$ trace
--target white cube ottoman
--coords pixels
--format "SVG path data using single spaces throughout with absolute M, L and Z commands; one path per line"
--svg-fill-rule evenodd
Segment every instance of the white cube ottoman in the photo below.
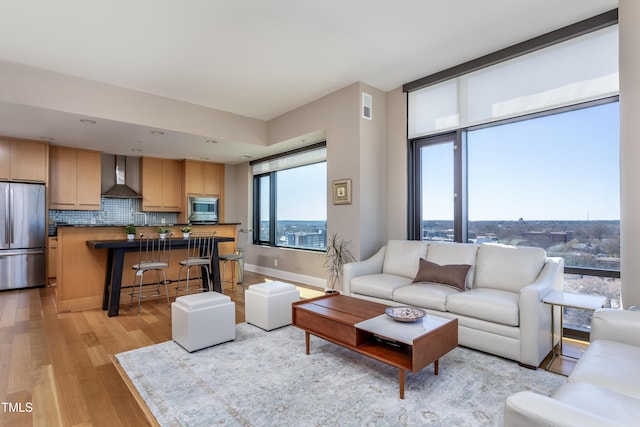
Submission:
M 190 352 L 232 340 L 236 338 L 235 317 L 235 303 L 231 301 L 230 297 L 216 292 L 204 292 L 180 297 L 172 304 L 172 337 L 177 343 Z
M 277 328 L 291 324 L 292 320 L 292 311 L 291 304 L 300 299 L 300 294 L 298 289 L 293 285 L 276 281 L 257 284 L 250 286 L 245 292 L 245 314 L 246 322 L 252 324 L 268 331 Z

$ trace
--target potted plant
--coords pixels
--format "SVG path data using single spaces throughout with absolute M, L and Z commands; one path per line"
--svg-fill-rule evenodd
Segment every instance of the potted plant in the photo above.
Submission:
M 183 234 L 183 238 L 188 239 L 191 231 L 191 227 L 187 226 L 185 226 L 181 228 L 181 230 Z
M 135 238 L 136 231 L 136 227 L 132 224 L 129 224 L 125 226 L 124 230 L 128 240 L 134 240 Z
M 346 241 L 336 233 L 329 236 L 326 253 L 324 256 L 324 266 L 329 273 L 328 284 L 329 289 L 325 293 L 333 293 L 337 292 L 335 289 L 336 284 L 342 279 L 343 271 L 343 266 L 348 263 L 356 260 L 349 248 L 351 241 Z
M 162 239 L 166 238 L 166 237 L 170 230 L 168 228 L 164 227 L 158 227 L 157 230 L 158 233 L 160 238 Z

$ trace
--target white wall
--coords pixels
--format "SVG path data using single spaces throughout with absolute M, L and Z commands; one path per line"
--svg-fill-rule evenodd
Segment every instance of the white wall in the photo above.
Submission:
M 621 198 L 621 296 L 623 307 L 640 305 L 640 263 L 637 258 L 640 253 L 640 169 L 637 164 L 640 159 L 640 121 L 638 117 L 640 109 L 640 4 L 637 0 L 619 0 L 620 85 L 620 150 Z
M 26 66 L 5 61 L 0 61 L 0 100 L 58 111 L 78 114 L 198 135 L 214 135 L 220 139 L 265 146 L 266 134 L 266 122 L 223 111 L 162 97 L 134 91 L 111 85 Z
M 359 210 L 359 232 L 358 239 L 360 248 L 357 256 L 361 259 L 367 258 L 374 254 L 386 241 L 386 228 L 387 218 L 386 203 L 388 192 L 386 181 L 387 172 L 386 155 L 386 93 L 367 85 L 360 84 L 360 92 L 364 92 L 372 96 L 372 119 L 363 119 L 359 113 L 360 128 L 359 149 L 360 167 L 357 193 L 354 190 L 354 197 L 359 198 L 357 206 Z
M 337 232 L 352 243 L 352 251 L 358 259 L 366 258 L 375 252 L 386 240 L 386 93 L 361 83 L 356 83 L 269 121 L 267 125 L 267 145 L 289 140 L 313 133 L 324 132 L 327 144 L 327 211 L 328 233 Z M 251 246 L 246 255 L 246 265 L 267 274 L 299 275 L 299 280 L 314 284 L 324 284 L 326 273 L 323 267 L 322 254 L 292 249 Z M 352 203 L 347 205 L 333 205 L 332 200 L 333 181 L 347 178 L 352 179 Z M 363 90 L 373 96 L 374 120 L 368 120 L 361 117 L 361 94 Z M 247 221 L 251 220 L 251 191 L 243 200 L 245 206 L 239 207 L 239 212 L 247 212 Z M 251 179 L 248 168 L 245 177 L 238 180 L 239 185 L 244 186 L 244 178 L 250 187 Z
M 386 208 L 387 212 L 386 235 L 387 239 L 406 239 L 408 235 L 407 231 L 408 197 L 407 120 L 407 102 L 406 95 L 400 87 L 387 93 L 387 135 L 386 158 L 387 172 L 386 181 L 387 193 Z

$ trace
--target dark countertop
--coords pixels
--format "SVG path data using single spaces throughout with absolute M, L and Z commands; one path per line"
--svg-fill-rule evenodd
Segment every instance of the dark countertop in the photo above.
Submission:
M 77 224 L 59 223 L 55 224 L 50 224 L 50 230 L 53 225 L 53 233 L 50 231 L 48 236 L 52 237 L 57 235 L 56 227 L 84 227 L 88 228 L 103 227 L 123 227 L 127 224 Z M 138 227 L 179 227 L 188 226 L 192 227 L 217 225 L 221 226 L 230 225 L 239 225 L 242 223 L 236 222 L 223 222 L 225 223 L 211 224 L 189 224 L 185 223 L 165 224 L 136 225 L 134 226 Z
M 116 239 L 118 240 L 87 240 L 87 245 L 96 249 L 132 249 L 136 250 L 140 248 L 140 239 L 130 240 Z M 189 240 L 177 237 L 175 238 L 169 238 L 172 248 L 177 249 L 186 247 Z M 232 237 L 224 237 L 215 237 L 215 242 L 232 242 L 236 239 Z

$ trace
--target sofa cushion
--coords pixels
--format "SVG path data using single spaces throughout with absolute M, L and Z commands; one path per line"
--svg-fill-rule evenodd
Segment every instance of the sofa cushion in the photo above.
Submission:
M 426 260 L 440 265 L 459 264 L 466 264 L 471 266 L 467 274 L 466 285 L 468 289 L 472 288 L 478 246 L 474 244 L 443 242 L 430 242 L 428 247 Z
M 446 300 L 448 296 L 460 292 L 453 287 L 430 283 L 416 283 L 409 286 L 397 287 L 393 293 L 393 301 L 409 305 L 440 311 L 446 311 Z
M 542 248 L 526 247 L 517 247 L 505 245 L 487 243 L 479 245 L 475 271 L 474 288 L 491 288 L 514 292 L 519 292 L 522 288 L 531 284 L 535 281 L 543 267 L 546 259 L 546 253 Z
M 585 383 L 573 383 L 569 382 L 564 384 L 553 394 L 553 398 L 566 404 L 606 418 L 622 425 L 638 425 L 640 418 L 640 400 L 608 389 Z M 610 366 L 601 366 L 601 370 L 608 370 Z
M 586 352 L 581 356 L 568 379 L 571 382 L 579 382 L 592 384 L 640 399 L 640 388 L 637 383 L 640 378 L 640 347 L 608 340 L 596 340 L 590 344 Z
M 465 283 L 468 272 L 471 266 L 466 264 L 459 264 L 441 265 L 428 261 L 424 259 L 420 259 L 419 266 L 419 270 L 412 283 L 421 282 L 435 283 L 443 285 L 450 286 L 461 291 L 465 291 Z
M 351 292 L 354 293 L 368 296 L 392 300 L 394 290 L 402 286 L 411 285 L 411 279 L 401 276 L 386 274 L 373 274 L 355 277 L 351 281 Z
M 420 259 L 426 257 L 428 243 L 423 241 L 395 240 L 391 240 L 387 242 L 382 273 L 400 276 L 413 279 L 418 271 Z
M 519 326 L 518 293 L 495 289 L 481 288 L 448 295 L 446 302 L 446 310 L 452 313 L 466 316 L 510 326 Z

